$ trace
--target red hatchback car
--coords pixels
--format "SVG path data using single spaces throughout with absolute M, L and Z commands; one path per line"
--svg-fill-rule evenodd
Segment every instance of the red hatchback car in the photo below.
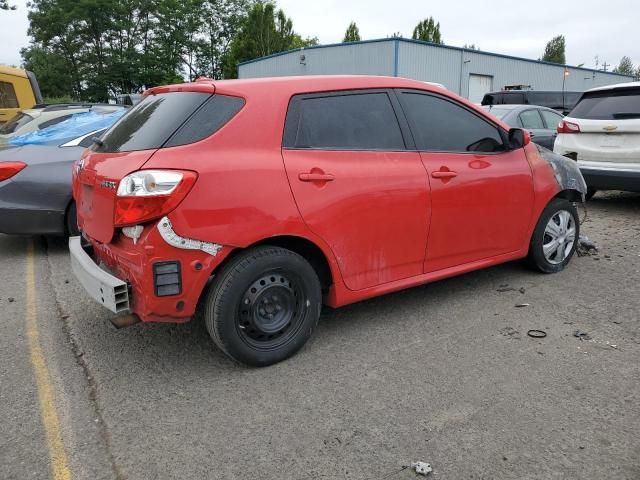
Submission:
M 322 303 L 334 307 L 523 257 L 544 273 L 562 270 L 575 252 L 580 228 L 575 203 L 583 200 L 587 188 L 575 162 L 532 144 L 525 130 L 511 129 L 462 98 L 434 85 L 398 78 L 353 76 L 349 77 L 304 77 L 225 81 L 203 79 L 193 83 L 154 88 L 82 156 L 73 172 L 73 188 L 82 236 L 69 239 L 73 270 L 91 296 L 116 314 L 126 313 L 145 322 L 186 322 L 201 310 L 214 342 L 233 359 L 254 366 L 270 365 L 294 354 L 309 339 L 319 319 Z

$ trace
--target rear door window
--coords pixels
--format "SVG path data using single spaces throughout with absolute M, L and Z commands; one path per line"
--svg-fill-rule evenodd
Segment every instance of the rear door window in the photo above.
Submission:
M 0 81 L 0 108 L 18 108 L 19 106 L 18 100 L 15 92 L 14 85 L 8 82 Z
M 604 91 L 586 92 L 576 106 L 568 116 L 579 119 L 610 120 L 636 119 L 640 118 L 640 88 L 625 88 L 623 89 Z
M 296 148 L 340 150 L 405 150 L 405 145 L 401 130 L 390 99 L 386 92 L 358 93 L 323 96 L 302 97 L 299 106 L 299 120 L 287 119 L 290 141 L 285 141 L 285 146 Z
M 483 152 L 487 153 L 503 151 L 504 147 L 499 129 L 495 126 L 471 111 L 453 102 L 434 95 L 410 92 L 401 92 L 400 97 L 402 107 L 406 114 L 418 149 L 426 151 L 455 152 Z
M 530 129 L 544 129 L 544 125 L 542 119 L 540 115 L 536 109 L 530 109 L 532 110 L 527 110 L 520 113 L 520 120 L 523 128 Z

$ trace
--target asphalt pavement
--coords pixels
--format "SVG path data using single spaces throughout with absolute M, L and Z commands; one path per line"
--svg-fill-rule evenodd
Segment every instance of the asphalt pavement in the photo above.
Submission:
M 565 271 L 555 275 L 540 275 L 515 262 L 334 310 L 325 309 L 314 337 L 296 357 L 266 369 L 251 369 L 234 364 L 215 348 L 201 321 L 182 325 L 143 324 L 117 331 L 109 322 L 110 313 L 93 303 L 72 275 L 65 239 L 0 236 L 0 433 L 0 478 L 121 479 L 406 479 L 417 477 L 403 466 L 420 459 L 433 465 L 432 479 L 577 479 L 594 478 L 640 480 L 640 194 L 598 194 L 590 204 L 582 232 L 601 247 L 598 254 L 576 258 Z M 532 339 L 526 333 L 533 328 L 546 331 L 546 338 Z M 588 337 L 573 336 L 577 329 Z

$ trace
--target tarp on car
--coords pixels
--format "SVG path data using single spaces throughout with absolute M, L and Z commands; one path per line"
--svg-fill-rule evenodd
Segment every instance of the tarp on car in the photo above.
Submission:
M 93 111 L 74 114 L 71 118 L 44 129 L 17 136 L 11 138 L 8 143 L 12 145 L 47 144 L 54 144 L 58 142 L 66 141 L 87 135 L 92 132 L 108 128 L 116 122 L 127 110 L 123 108 L 107 114 L 98 113 Z

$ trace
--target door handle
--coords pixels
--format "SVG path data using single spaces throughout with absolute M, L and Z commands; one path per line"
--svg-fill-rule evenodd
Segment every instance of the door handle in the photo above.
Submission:
M 333 181 L 335 177 L 331 174 L 319 173 L 313 173 L 299 173 L 299 180 L 305 182 L 326 182 Z
M 440 170 L 442 171 L 435 171 L 431 174 L 433 178 L 442 179 L 448 179 L 456 177 L 458 175 L 457 172 L 451 171 L 444 171 Z

